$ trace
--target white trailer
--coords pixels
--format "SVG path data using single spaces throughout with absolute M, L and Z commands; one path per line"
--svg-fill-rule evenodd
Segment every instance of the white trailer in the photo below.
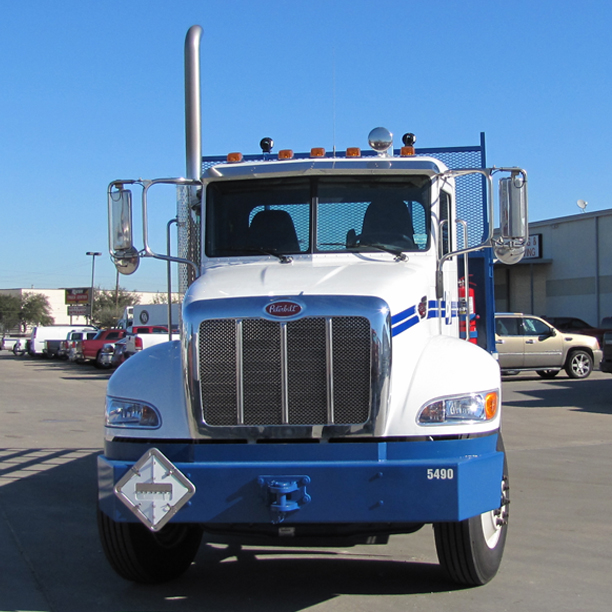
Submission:
M 117 323 L 117 327 L 130 331 L 133 326 L 148 325 L 164 326 L 168 327 L 170 319 L 170 327 L 174 329 L 178 328 L 180 313 L 180 304 L 171 304 L 170 308 L 165 304 L 140 304 L 126 307 L 122 316 Z

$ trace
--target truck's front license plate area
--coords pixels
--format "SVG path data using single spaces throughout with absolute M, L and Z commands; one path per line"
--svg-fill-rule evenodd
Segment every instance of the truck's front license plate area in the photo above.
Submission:
M 196 489 L 192 482 L 158 450 L 154 448 L 146 452 L 138 461 L 117 483 L 114 488 L 115 495 L 152 531 L 158 531 L 183 507 L 194 494 Z

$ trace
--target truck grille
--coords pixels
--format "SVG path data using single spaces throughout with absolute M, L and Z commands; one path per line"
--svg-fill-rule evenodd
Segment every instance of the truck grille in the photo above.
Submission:
M 336 316 L 332 317 L 308 317 L 293 321 L 279 322 L 262 319 L 206 319 L 199 325 L 199 373 L 204 422 L 210 426 L 321 425 L 349 425 L 366 423 L 370 412 L 371 362 L 371 332 L 369 319 L 357 316 Z

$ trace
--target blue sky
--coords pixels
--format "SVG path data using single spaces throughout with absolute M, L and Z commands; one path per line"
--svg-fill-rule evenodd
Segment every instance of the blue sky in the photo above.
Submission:
M 611 41 L 612 3 L 602 0 L 517 0 L 510 2 L 467 0 L 369 0 L 249 1 L 33 0 L 0 0 L 0 281 L 0 288 L 48 288 L 89 286 L 92 262 L 86 251 L 103 251 L 96 261 L 96 286 L 114 288 L 115 273 L 107 251 L 106 187 L 116 178 L 184 176 L 183 51 L 185 34 L 192 24 L 202 25 L 203 154 L 256 153 L 262 136 L 273 136 L 276 150 L 366 146 L 369 129 L 383 124 L 398 136 L 412 130 L 419 147 L 477 144 L 481 130 L 486 133 L 488 165 L 518 165 L 528 170 L 530 181 L 530 217 L 532 221 L 580 213 L 575 201 L 586 200 L 590 211 L 612 208 L 608 177 L 612 165 L 610 103 L 612 98 Z M 166 264 L 148 260 L 135 275 L 119 279 L 123 288 L 142 290 L 165 290 Z M 161 233 L 155 246 L 165 250 L 165 223 L 176 214 L 171 198 L 153 217 Z

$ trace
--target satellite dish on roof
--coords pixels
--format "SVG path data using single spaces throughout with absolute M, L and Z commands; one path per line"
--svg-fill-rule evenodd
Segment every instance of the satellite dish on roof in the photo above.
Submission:
M 588 204 L 589 203 L 584 200 L 580 199 L 577 202 L 577 206 L 584 212 Z

